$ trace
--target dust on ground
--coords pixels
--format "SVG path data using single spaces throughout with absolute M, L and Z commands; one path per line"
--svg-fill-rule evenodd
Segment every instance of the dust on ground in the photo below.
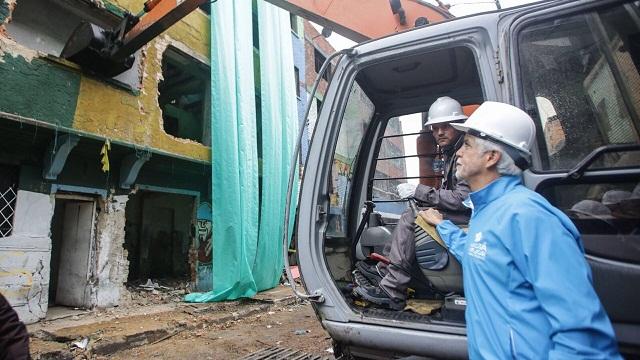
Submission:
M 214 303 L 195 304 L 171 301 L 176 294 L 172 293 L 179 285 L 164 290 L 153 286 L 155 291 L 146 289 L 133 296 L 134 300 L 126 306 L 116 308 L 88 310 L 61 308 L 50 311 L 50 319 L 27 326 L 31 336 L 31 354 L 34 359 L 98 359 L 113 358 L 117 359 L 142 358 L 183 359 L 189 357 L 208 359 L 237 359 L 266 347 L 273 346 L 298 350 L 326 357 L 332 357 L 327 351 L 332 345 L 328 335 L 322 328 L 310 304 L 296 299 L 287 287 L 282 286 L 257 294 L 254 298 Z
M 194 330 L 182 332 L 170 338 L 160 342 L 116 353 L 109 358 L 127 360 L 132 358 L 141 359 L 184 359 L 188 357 L 200 359 L 237 359 L 268 346 L 277 346 L 295 349 L 323 356 L 330 356 L 327 350 L 331 348 L 331 342 L 329 336 L 322 328 L 311 306 L 308 304 L 290 305 L 237 320 L 227 322 L 223 324 L 210 326 L 202 326 Z

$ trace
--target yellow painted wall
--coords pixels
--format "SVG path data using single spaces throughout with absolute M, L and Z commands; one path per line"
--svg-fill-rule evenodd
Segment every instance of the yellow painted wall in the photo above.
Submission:
M 162 114 L 157 101 L 158 91 L 158 83 L 162 75 L 161 65 L 163 52 L 169 44 L 174 45 L 182 50 L 186 49 L 203 59 L 209 59 L 210 37 L 209 17 L 203 12 L 196 10 L 166 31 L 143 48 L 142 71 L 142 87 L 139 95 L 135 95 L 130 92 L 90 77 L 82 76 L 73 127 L 76 129 L 98 134 L 111 139 L 134 143 L 139 146 L 152 148 L 199 160 L 210 160 L 210 148 L 191 140 L 177 138 L 164 132 L 162 124 Z M 135 14 L 141 9 L 145 0 L 112 0 L 111 2 Z

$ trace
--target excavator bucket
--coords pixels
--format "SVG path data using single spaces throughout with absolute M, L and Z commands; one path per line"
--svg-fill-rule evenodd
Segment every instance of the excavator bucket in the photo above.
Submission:
M 110 32 L 94 24 L 87 22 L 82 22 L 74 31 L 65 45 L 60 56 L 81 66 L 84 70 L 109 77 L 115 76 L 131 68 L 135 59 L 133 54 L 122 59 L 118 59 L 111 56 L 111 50 L 109 46 L 110 40 Z

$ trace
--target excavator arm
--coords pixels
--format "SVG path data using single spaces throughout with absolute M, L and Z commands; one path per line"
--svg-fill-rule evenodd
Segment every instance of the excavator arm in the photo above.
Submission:
M 421 0 L 271 0 L 265 0 L 271 3 L 301 17 L 333 30 L 339 34 L 356 42 L 360 42 L 385 36 L 419 26 L 442 21 L 453 18 L 452 14 L 448 12 L 447 8 L 439 2 L 440 6 L 433 6 Z
M 86 70 L 106 76 L 113 77 L 131 68 L 135 60 L 134 53 L 164 31 L 200 6 L 212 0 L 149 0 L 144 3 L 144 8 L 137 16 L 127 12 L 120 24 L 112 29 L 104 29 L 92 23 L 83 22 L 76 28 L 63 49 L 61 56 L 80 65 Z M 417 26 L 445 20 L 453 17 L 443 5 L 437 7 L 418 0 L 265 0 L 296 15 L 315 22 L 357 42 L 380 37 Z

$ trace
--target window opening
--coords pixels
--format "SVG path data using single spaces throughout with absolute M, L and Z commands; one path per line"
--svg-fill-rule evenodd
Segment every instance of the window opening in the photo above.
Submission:
M 372 199 L 376 204 L 376 209 L 382 212 L 399 215 L 406 209 L 407 203 L 400 196 L 397 191 L 397 186 L 403 183 L 419 183 L 432 186 L 439 184 L 442 177 L 441 171 L 434 171 L 434 160 L 442 153 L 430 151 L 428 146 L 423 146 L 424 142 L 429 140 L 432 135 L 428 129 L 423 129 L 421 112 L 389 119 L 384 134 L 377 139 L 380 145 L 376 161 L 375 176 L 371 179 Z
M 290 14 L 290 26 L 293 33 L 297 35 L 299 30 L 298 27 L 298 20 L 297 16 L 291 13 Z
M 15 213 L 15 208 L 17 197 L 18 168 L 13 166 L 0 165 L 0 237 L 7 237 L 11 235 L 13 228 L 13 220 Z
M 295 87 L 296 91 L 296 95 L 299 99 L 300 97 L 300 72 L 298 68 L 294 66 Z
M 333 159 L 330 190 L 330 209 L 328 217 L 329 224 L 325 235 L 335 237 L 346 237 L 347 231 L 348 200 L 354 173 L 354 169 L 357 153 L 368 126 L 374 114 L 374 105 L 357 83 L 354 83 L 349 95 Z
M 206 2 L 198 7 L 204 12 L 209 15 L 211 14 L 211 2 Z
M 587 251 L 611 259 L 632 261 L 640 264 L 640 250 L 637 245 L 640 240 L 640 182 L 636 181 L 626 182 L 609 182 L 589 184 L 566 184 L 547 187 L 541 191 L 554 205 L 565 212 L 574 223 L 580 232 Z
M 325 63 L 326 59 L 326 58 L 318 49 L 314 48 L 314 62 L 315 70 L 316 74 L 319 74 L 323 64 Z M 322 78 L 327 81 L 329 81 L 331 72 L 332 71 L 331 64 L 329 64 L 328 67 L 324 73 L 323 72 Z
M 184 54 L 170 46 L 164 53 L 162 62 L 163 80 L 158 84 L 159 92 L 158 100 L 163 116 L 163 127 L 166 133 L 178 137 L 193 140 L 208 145 L 210 139 L 204 139 L 205 128 L 210 111 L 210 90 L 209 85 L 210 73 L 208 67 L 195 59 Z

